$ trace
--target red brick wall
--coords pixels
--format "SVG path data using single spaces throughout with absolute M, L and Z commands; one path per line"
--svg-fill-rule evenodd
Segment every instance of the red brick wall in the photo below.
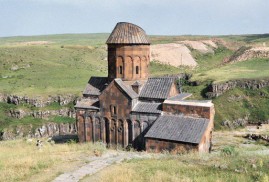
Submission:
M 150 46 L 148 45 L 108 45 L 108 76 L 111 80 L 115 78 L 121 78 L 124 80 L 136 80 L 140 79 L 144 80 L 148 78 L 149 70 L 148 65 L 149 67 L 150 55 Z M 123 72 L 124 73 L 120 74 L 120 68 L 122 65 Z M 136 72 L 136 68 L 138 65 L 138 75 Z
M 114 116 L 118 118 L 125 118 L 130 115 L 132 104 L 132 100 L 127 96 L 116 86 L 114 80 L 103 92 L 99 97 L 100 103 L 100 110 L 103 117 L 111 118 Z M 116 108 L 116 114 L 111 113 L 111 106 L 115 106 Z
M 212 113 L 214 109 L 214 108 L 200 106 L 196 106 L 180 105 L 173 104 L 163 103 L 163 111 L 168 113 L 177 114 L 181 114 L 181 113 L 185 115 L 186 116 L 200 117 L 210 119 L 212 117 Z
M 156 139 L 146 138 L 146 150 L 152 152 L 156 152 L 156 153 L 160 152 L 167 151 L 171 152 L 172 154 L 183 153 L 191 151 L 198 151 L 198 145 L 187 144 L 183 143 L 170 141 L 164 140 L 160 140 Z

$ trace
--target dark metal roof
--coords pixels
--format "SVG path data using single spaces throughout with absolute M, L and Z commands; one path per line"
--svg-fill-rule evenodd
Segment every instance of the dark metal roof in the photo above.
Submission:
M 179 94 L 173 97 L 167 98 L 167 100 L 178 101 L 179 100 L 183 100 L 193 95 L 189 93 L 182 93 L 180 94 Z
M 150 103 L 144 102 L 140 102 L 136 104 L 132 111 L 133 112 L 145 113 L 149 113 L 160 114 L 162 111 L 161 106 L 163 105 L 160 103 Z
M 97 99 L 82 99 L 82 100 L 77 102 L 77 104 L 73 107 L 77 108 L 90 109 L 96 110 L 99 110 L 99 100 Z
M 119 21 L 112 32 L 106 42 L 108 44 L 150 44 L 149 40 L 144 30 L 140 27 L 136 25 L 130 23 L 124 22 L 120 22 Z
M 152 127 L 150 129 L 145 136 L 147 138 L 163 139 L 166 140 L 183 142 L 188 143 L 199 144 L 206 129 L 209 123 L 209 120 L 204 118 L 196 118 L 179 116 L 163 115 L 165 116 L 160 116 L 154 123 Z
M 174 77 L 162 77 L 158 78 L 149 78 L 148 80 L 143 87 L 140 93 L 139 97 L 142 98 L 162 99 L 167 99 L 169 95 L 171 88 L 174 83 L 176 78 Z
M 97 96 L 101 94 L 101 93 L 105 88 L 107 86 L 106 84 L 108 81 L 107 77 L 91 77 L 84 91 L 83 90 L 83 95 L 93 95 Z
M 120 88 L 131 98 L 134 99 L 134 98 L 138 98 L 138 94 L 129 86 L 125 84 L 124 83 L 120 78 L 116 78 L 118 79 L 115 79 L 115 81 Z

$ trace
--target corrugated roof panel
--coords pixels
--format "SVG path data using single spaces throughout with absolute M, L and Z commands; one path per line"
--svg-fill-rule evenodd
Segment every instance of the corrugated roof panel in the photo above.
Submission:
M 171 88 L 174 83 L 176 78 L 174 77 L 163 77 L 159 78 L 149 78 L 148 80 L 143 87 L 140 93 L 140 98 L 144 98 L 161 99 L 167 99 L 169 95 Z
M 145 136 L 147 138 L 151 138 L 168 140 L 175 141 L 184 142 L 188 143 L 199 144 L 204 133 L 209 124 L 209 120 L 204 118 L 196 118 L 179 116 L 163 115 L 165 116 L 160 116 L 154 123 L 152 127 L 150 129 Z
M 107 82 L 108 84 L 108 80 L 107 77 L 91 77 L 86 86 L 85 90 L 83 91 L 83 95 L 93 95 L 97 96 L 101 94 L 101 92 L 105 89 L 106 85 Z
M 132 111 L 133 112 L 146 113 L 161 114 L 162 110 L 161 108 L 162 104 L 160 103 L 150 103 L 144 102 L 140 102 L 136 104 Z

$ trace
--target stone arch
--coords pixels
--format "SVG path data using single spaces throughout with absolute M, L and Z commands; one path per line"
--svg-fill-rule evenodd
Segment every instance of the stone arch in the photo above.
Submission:
M 86 118 L 85 123 L 85 128 L 86 134 L 85 138 L 87 142 L 92 141 L 93 141 L 93 118 L 90 116 Z
M 94 141 L 97 142 L 102 140 L 102 128 L 101 130 L 102 126 L 101 119 L 98 117 L 97 116 L 94 120 Z
M 116 139 L 117 129 L 117 123 L 115 119 L 113 119 L 111 120 L 110 129 L 110 140 L 111 144 L 116 144 L 117 138 Z
M 122 146 L 123 148 L 124 146 L 124 138 L 125 140 L 124 134 L 125 130 L 124 132 L 124 121 L 121 119 L 118 120 L 117 134 L 118 138 L 117 136 L 117 144 Z
M 137 120 L 136 119 L 133 123 L 134 131 L 134 138 L 136 138 L 140 135 L 141 131 L 141 126 L 139 121 Z
M 109 119 L 105 117 L 104 120 L 104 140 L 106 144 L 110 144 L 110 132 L 108 131 L 110 131 L 109 127 L 110 129 L 110 123 Z
M 124 60 L 124 78 L 127 79 L 132 79 L 133 75 L 133 61 L 132 57 L 128 56 L 126 56 Z
M 149 129 L 149 123 L 147 121 L 143 121 L 142 124 L 142 129 L 141 136 L 142 134 L 140 142 L 140 146 L 139 146 L 141 150 L 145 150 L 146 149 L 145 145 L 146 146 L 145 138 L 144 137 L 147 132 Z
M 146 56 L 143 56 L 141 60 L 141 77 L 143 78 L 147 77 L 148 63 Z
M 83 116 L 77 116 L 78 126 L 78 137 L 80 142 L 85 142 L 86 140 L 85 133 L 86 135 L 85 130 L 85 120 Z
M 134 130 L 133 136 L 134 138 L 133 143 L 133 147 L 136 149 L 141 150 L 141 125 L 139 121 L 137 120 L 136 119 L 133 123 L 133 132 Z
M 124 60 L 122 56 L 118 56 L 116 62 L 116 77 L 119 78 L 123 78 L 124 76 Z
M 134 56 L 133 67 L 133 78 L 137 79 L 140 78 L 141 72 L 141 58 L 138 56 Z M 136 70 L 137 72 L 137 66 L 138 68 L 138 74 L 137 74 Z
M 128 145 L 132 144 L 133 138 L 133 124 L 131 120 L 127 119 L 126 121 L 127 125 L 126 130 L 128 139 L 127 144 Z

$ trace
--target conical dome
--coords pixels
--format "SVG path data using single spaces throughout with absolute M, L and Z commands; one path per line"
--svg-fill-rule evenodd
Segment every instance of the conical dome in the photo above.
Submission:
M 111 34 L 110 35 L 106 43 L 109 44 L 150 44 L 149 40 L 144 30 L 140 27 L 136 25 L 130 23 L 124 22 L 118 22 Z

